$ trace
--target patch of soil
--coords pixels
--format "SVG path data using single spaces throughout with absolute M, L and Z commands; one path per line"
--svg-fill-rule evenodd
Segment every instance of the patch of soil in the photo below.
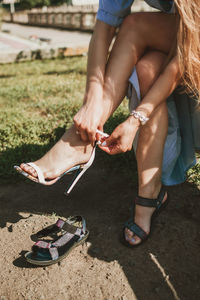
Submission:
M 123 223 L 131 216 L 132 204 L 133 199 L 136 195 L 136 190 L 130 187 L 126 177 L 121 174 L 120 170 L 113 172 L 100 168 L 95 165 L 83 177 L 68 198 L 63 193 L 68 178 L 64 178 L 53 186 L 47 187 L 24 181 L 14 184 L 1 186 L 0 193 L 0 237 L 1 241 L 0 254 L 0 300 L 8 300 L 37 300 L 42 299 L 47 300 L 87 300 L 91 299 L 100 300 L 169 300 L 173 299 L 190 300 L 200 299 L 200 287 L 199 283 L 200 273 L 200 258 L 199 254 L 200 242 L 200 191 L 188 183 L 168 188 L 171 200 L 168 206 L 155 221 L 151 238 L 141 246 L 133 249 L 125 248 L 119 241 L 122 231 Z M 47 267 L 35 267 L 27 263 L 23 256 L 26 251 L 30 250 L 33 243 L 30 236 L 46 225 L 54 223 L 57 218 L 55 214 L 64 218 L 70 215 L 80 215 L 85 216 L 90 235 L 87 243 L 74 249 L 67 257 L 58 264 Z

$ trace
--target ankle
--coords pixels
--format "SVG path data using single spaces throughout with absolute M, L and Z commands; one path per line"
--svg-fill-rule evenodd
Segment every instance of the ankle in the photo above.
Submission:
M 162 185 L 161 182 L 157 182 L 156 184 L 150 184 L 152 185 L 147 184 L 143 185 L 140 185 L 138 191 L 138 195 L 141 197 L 152 199 L 156 199 L 157 198 L 160 191 Z
M 135 217 L 142 219 L 145 217 L 148 217 L 154 212 L 155 208 L 153 207 L 146 207 L 138 205 L 136 205 L 135 210 Z

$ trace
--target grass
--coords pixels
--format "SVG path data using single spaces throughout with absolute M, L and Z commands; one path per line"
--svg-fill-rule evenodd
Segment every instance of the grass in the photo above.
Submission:
M 197 164 L 192 168 L 188 171 L 188 182 L 192 183 L 199 187 L 200 189 L 200 154 L 197 154 Z
M 1 83 L 0 96 L 0 107 L 1 111 L 0 120 L 0 149 L 1 155 L 0 176 L 4 179 L 13 177 L 12 165 L 21 161 L 33 160 L 39 157 L 60 137 L 64 130 L 72 121 L 72 117 L 81 103 L 85 78 L 85 63 L 84 59 L 73 59 L 45 61 L 37 61 L 18 64 L 12 64 L 1 67 L 0 79 Z
M 10 64 L 1 66 L 0 77 L 0 107 L 1 111 L 0 118 L 0 182 L 3 183 L 24 179 L 13 171 L 13 165 L 25 161 L 34 161 L 40 157 L 59 139 L 66 129 L 71 125 L 73 116 L 81 105 L 83 96 L 86 77 L 86 57 L 74 57 L 72 58 L 27 62 L 15 64 Z M 98 156 L 107 166 L 111 165 L 113 169 L 124 166 L 122 172 L 129 173 L 128 165 L 130 161 L 135 165 L 132 153 L 115 157 L 109 157 L 100 150 Z M 122 105 L 108 123 L 106 127 L 110 133 L 127 115 L 127 109 L 126 105 Z M 134 178 L 136 176 L 134 167 Z
M 48 60 L 43 61 L 39 60 L 15 64 L 10 64 L 1 66 L 0 75 L 0 107 L 1 111 L 0 118 L 0 183 L 5 183 L 24 179 L 13 171 L 13 165 L 25 161 L 34 161 L 40 157 L 59 139 L 66 129 L 71 125 L 73 116 L 79 108 L 82 102 L 86 77 L 86 57 L 71 57 L 71 58 Z M 118 170 L 126 176 L 131 177 L 131 181 L 134 185 L 137 181 L 136 164 L 133 152 L 115 156 L 109 156 L 99 150 L 98 158 L 103 164 L 114 171 Z M 123 102 L 113 116 L 107 123 L 104 130 L 109 133 L 121 122 L 125 119 L 128 113 L 126 102 Z M 194 168 L 189 171 L 189 181 L 200 186 L 200 164 L 197 164 Z

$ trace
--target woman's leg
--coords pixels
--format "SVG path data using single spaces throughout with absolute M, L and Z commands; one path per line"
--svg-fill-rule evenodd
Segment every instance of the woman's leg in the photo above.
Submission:
M 139 134 L 137 149 L 136 154 L 138 170 L 138 182 L 139 186 L 138 191 L 139 196 L 146 198 L 156 199 L 160 191 L 161 185 L 162 162 L 164 145 L 167 134 L 168 122 L 168 115 L 166 103 L 164 103 L 159 106 L 145 126 L 141 127 Z M 143 57 L 138 64 L 137 69 L 142 97 L 146 94 L 157 76 L 162 66 L 163 61 L 165 60 L 166 56 L 157 52 L 151 52 Z M 156 208 L 143 207 L 136 204 L 134 222 L 140 226 L 148 234 L 150 230 L 151 217 L 155 209 Z M 135 235 L 126 228 L 126 236 L 129 243 L 136 244 L 141 242 L 140 238 Z
M 160 13 L 137 13 L 127 17 L 121 27 L 108 61 L 105 77 L 104 94 L 104 114 L 102 120 L 103 124 L 118 106 L 120 104 L 126 93 L 128 83 L 128 79 L 132 71 L 134 66 L 147 48 L 157 49 L 162 51 L 168 53 L 174 37 L 175 20 L 174 16 Z M 59 142 L 43 157 L 39 160 L 35 162 L 42 170 L 45 178 L 54 178 L 75 164 L 86 161 L 89 159 L 91 152 L 91 147 L 89 143 L 81 142 L 79 136 L 77 136 L 74 127 L 70 131 L 65 133 Z M 24 164 L 20 166 L 33 176 L 37 176 L 34 169 Z M 111 111 L 109 108 L 109 102 L 115 103 Z M 85 155 L 82 156 L 85 150 Z M 76 145 L 79 147 L 74 147 Z
M 176 16 L 162 13 L 135 13 L 128 16 L 124 21 L 119 31 L 108 61 L 105 77 L 104 94 L 105 112 L 103 122 L 110 116 L 119 104 L 126 93 L 129 78 L 134 67 L 144 54 L 145 52 L 154 50 L 159 51 L 165 54 L 168 54 L 173 43 L 176 32 L 175 31 L 175 17 Z M 111 112 L 109 109 L 109 102 L 115 103 Z

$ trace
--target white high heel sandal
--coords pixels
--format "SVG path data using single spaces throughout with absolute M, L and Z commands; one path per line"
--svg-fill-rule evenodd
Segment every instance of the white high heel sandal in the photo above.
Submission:
M 18 166 L 14 166 L 15 170 L 24 176 L 33 181 L 40 184 L 45 185 L 52 185 L 65 175 L 68 174 L 68 175 L 73 173 L 74 171 L 75 173 L 73 179 L 71 183 L 68 187 L 64 193 L 68 195 L 79 180 L 81 177 L 93 163 L 95 157 L 96 145 L 101 144 L 101 142 L 97 140 L 94 147 L 90 158 L 88 162 L 84 164 L 80 164 L 73 167 L 63 173 L 59 176 L 52 180 L 46 181 L 44 177 L 43 173 L 39 167 L 35 164 L 31 162 L 27 163 L 26 164 L 30 166 L 36 171 L 38 177 L 34 177 L 25 171 L 20 167 Z M 97 129 L 97 133 L 98 133 L 104 137 L 108 137 L 109 135 L 98 130 Z

